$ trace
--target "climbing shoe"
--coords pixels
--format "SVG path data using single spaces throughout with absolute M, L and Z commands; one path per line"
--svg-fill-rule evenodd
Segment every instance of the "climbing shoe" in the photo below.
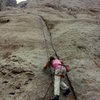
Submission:
M 66 96 L 71 92 L 69 88 L 68 88 L 63 95 Z
M 59 100 L 59 96 L 57 94 L 55 97 L 51 98 L 51 100 Z

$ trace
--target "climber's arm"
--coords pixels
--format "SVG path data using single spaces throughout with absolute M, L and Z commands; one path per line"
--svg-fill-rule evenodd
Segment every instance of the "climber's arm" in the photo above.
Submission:
M 43 68 L 45 71 L 49 66 L 50 68 L 50 63 L 49 60 Z

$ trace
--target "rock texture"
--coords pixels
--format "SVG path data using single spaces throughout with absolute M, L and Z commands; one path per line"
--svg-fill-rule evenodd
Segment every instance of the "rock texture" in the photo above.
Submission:
M 26 8 L 28 3 L 28 1 L 23 1 L 19 3 L 18 3 L 17 7 L 24 8 Z
M 94 9 L 99 8 L 100 11 L 100 0 L 94 0 L 96 1 L 92 0 L 28 0 L 29 2 L 29 4 L 30 6 L 35 5 L 42 5 L 49 4 L 53 5 L 57 7 L 62 6 L 66 7 L 70 7 L 74 8 L 72 7 L 77 8 L 77 7 L 80 8 L 84 8 L 85 9 L 96 8 Z
M 7 0 L 6 6 L 14 6 L 15 7 L 17 3 L 16 0 Z
M 43 67 L 47 60 L 48 60 L 45 46 L 43 32 L 47 39 L 47 43 L 50 43 L 49 31 L 52 33 L 53 41 L 56 50 L 58 54 L 64 62 L 69 65 L 71 70 L 68 74 L 69 76 L 78 98 L 78 100 L 99 100 L 100 96 L 100 14 L 99 10 L 92 9 L 92 10 L 81 9 L 77 10 L 69 8 L 62 7 L 58 8 L 50 5 L 46 6 L 42 5 L 37 7 L 24 9 L 21 10 L 17 8 L 10 11 L 6 11 L 0 12 L 0 100 L 42 100 L 45 94 L 49 84 L 51 81 L 50 72 L 48 69 L 45 73 L 43 70 Z M 60 100 L 74 100 L 71 92 L 70 96 L 65 97 L 61 94 L 64 92 L 61 92 Z M 53 95 L 53 87 L 52 85 L 47 95 L 45 100 L 49 100 Z M 49 44 L 49 51 L 51 55 L 55 55 L 50 45 Z M 49 29 L 48 29 L 44 22 L 40 16 L 42 16 L 46 21 Z M 66 84 L 68 82 L 65 80 Z
M 16 0 L 0 0 L 0 11 L 3 10 L 5 10 L 7 6 L 11 6 L 15 7 L 17 3 L 16 4 Z
M 0 11 L 3 10 L 5 10 L 6 6 L 6 0 L 0 0 Z

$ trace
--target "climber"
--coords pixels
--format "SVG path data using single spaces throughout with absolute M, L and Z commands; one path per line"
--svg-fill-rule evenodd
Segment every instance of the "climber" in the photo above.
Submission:
M 49 60 L 46 65 L 45 65 L 43 69 L 45 70 L 49 67 L 52 67 L 54 70 L 54 97 L 50 100 L 59 100 L 60 90 L 60 86 L 62 90 L 63 89 L 65 92 L 64 91 L 64 96 L 67 96 L 70 92 L 70 90 L 68 86 L 62 81 L 65 76 L 67 70 L 68 73 L 69 69 L 69 67 L 67 64 L 64 68 L 63 63 L 62 61 L 51 56 Z

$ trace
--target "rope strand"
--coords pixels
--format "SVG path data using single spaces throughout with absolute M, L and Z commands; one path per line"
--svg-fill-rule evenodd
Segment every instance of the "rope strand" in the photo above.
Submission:
M 51 45 L 56 57 L 59 59 L 59 57 L 54 47 L 52 40 L 52 35 L 50 31 L 49 30 L 48 25 L 45 19 L 41 16 L 40 16 L 45 23 L 45 24 L 47 27 L 48 32 L 50 36 L 50 41 Z M 78 100 L 75 92 L 70 80 L 67 73 L 66 74 L 66 75 L 68 82 L 69 85 L 73 95 L 75 100 Z

